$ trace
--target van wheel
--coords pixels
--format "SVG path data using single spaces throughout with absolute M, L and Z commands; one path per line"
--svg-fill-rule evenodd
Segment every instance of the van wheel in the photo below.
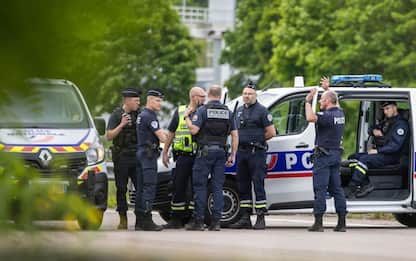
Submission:
M 236 180 L 226 179 L 223 188 L 224 205 L 222 213 L 221 222 L 221 227 L 227 227 L 232 224 L 236 222 L 240 217 L 240 202 L 238 190 Z M 205 217 L 205 223 L 209 225 L 211 221 L 213 202 L 213 195 L 211 189 L 210 189 L 208 194 L 207 205 L 208 206 Z
M 414 228 L 415 226 L 416 228 L 416 213 L 395 213 L 394 215 L 397 221 L 402 224 L 408 227 Z
M 104 214 L 104 210 L 100 209 L 97 209 L 92 212 L 92 213 L 88 218 L 84 217 L 78 217 L 78 224 L 82 231 L 83 230 L 98 230 L 101 226 L 103 219 Z

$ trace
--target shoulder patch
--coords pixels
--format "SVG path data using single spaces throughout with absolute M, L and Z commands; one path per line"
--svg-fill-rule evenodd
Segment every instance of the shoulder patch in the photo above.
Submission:
M 207 109 L 207 118 L 212 119 L 212 118 L 219 119 L 229 119 L 229 112 L 228 110 L 218 109 Z
M 398 128 L 400 129 L 397 129 L 396 133 L 397 131 L 397 135 L 401 136 L 404 135 L 404 131 L 405 132 L 403 128 Z
M 141 118 L 139 115 L 136 120 L 136 124 L 140 124 Z
M 156 129 L 157 127 L 158 129 L 158 122 L 156 121 L 152 121 L 151 124 L 152 128 Z
M 271 122 L 272 122 L 273 118 L 273 116 L 269 113 L 267 116 L 268 121 Z
M 197 121 L 198 119 L 198 115 L 196 114 L 194 114 L 192 118 L 192 121 Z
M 320 115 L 321 115 L 321 116 L 325 114 L 322 112 L 318 112 L 315 114 Z

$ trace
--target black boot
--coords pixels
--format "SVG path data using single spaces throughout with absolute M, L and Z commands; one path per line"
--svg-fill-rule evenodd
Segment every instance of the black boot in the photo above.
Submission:
M 349 184 L 344 190 L 345 194 L 345 197 L 349 199 L 354 199 L 356 196 L 356 194 L 358 190 L 358 186 L 353 184 Z
M 346 215 L 344 214 L 338 214 L 338 222 L 336 226 L 333 230 L 336 232 L 346 232 Z
M 229 228 L 234 229 L 252 229 L 252 221 L 251 223 L 250 215 L 251 209 L 248 211 L 244 211 L 241 216 L 239 220 L 229 226 Z
M 256 222 L 253 228 L 253 229 L 258 230 L 264 230 L 265 228 L 265 220 L 264 213 L 260 213 L 262 214 L 257 214 L 257 217 Z
M 180 229 L 184 227 L 181 216 L 174 214 L 172 214 L 170 219 L 167 224 L 163 225 L 163 228 L 168 229 Z
M 136 218 L 135 229 L 136 231 L 143 230 L 143 226 L 144 214 L 142 213 L 136 213 Z
M 214 220 L 214 218 L 211 222 L 210 226 L 209 226 L 208 230 L 213 231 L 220 231 L 220 221 L 218 220 Z
M 185 227 L 186 230 L 193 231 L 204 231 L 205 227 L 204 229 L 204 224 L 202 220 L 200 220 L 194 219 L 193 222 L 188 223 Z
M 309 232 L 324 232 L 323 223 L 323 219 L 322 221 L 323 215 L 324 214 L 315 214 L 315 221 L 313 225 L 309 228 L 308 229 Z
M 149 212 L 144 214 L 144 219 L 142 222 L 142 227 L 144 231 L 159 231 L 163 230 L 163 227 L 154 223 L 152 219 L 152 215 L 151 212 Z
M 127 230 L 128 226 L 127 214 L 125 213 L 119 213 L 120 222 L 117 228 L 119 230 Z

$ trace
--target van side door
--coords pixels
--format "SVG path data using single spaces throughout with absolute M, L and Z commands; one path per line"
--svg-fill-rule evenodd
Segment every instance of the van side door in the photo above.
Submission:
M 313 199 L 312 176 L 312 163 L 310 159 L 313 151 L 315 138 L 315 128 L 313 123 L 307 123 L 305 115 L 305 98 L 309 92 L 305 89 L 299 89 L 280 99 L 268 108 L 273 117 L 275 126 L 278 134 L 268 142 L 269 148 L 267 158 L 267 175 L 265 181 L 265 186 L 267 194 L 267 199 L 270 210 L 304 208 L 308 208 L 312 207 Z M 314 97 L 314 104 L 316 104 L 317 97 Z

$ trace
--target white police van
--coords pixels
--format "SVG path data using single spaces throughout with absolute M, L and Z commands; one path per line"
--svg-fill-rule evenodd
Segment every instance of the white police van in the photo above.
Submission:
M 368 128 L 383 120 L 383 112 L 381 108 L 382 101 L 396 101 L 401 115 L 408 120 L 410 128 L 410 141 L 407 145 L 406 152 L 401 155 L 400 164 L 387 166 L 381 169 L 370 169 L 368 175 L 376 190 L 363 198 L 347 199 L 348 213 L 386 212 L 392 213 L 400 223 L 410 227 L 416 227 L 416 190 L 415 154 L 413 129 L 415 128 L 412 118 L 416 111 L 412 106 L 416 101 L 416 89 L 408 88 L 393 88 L 381 82 L 381 75 L 351 75 L 349 76 L 332 76 L 332 89 L 338 93 L 341 107 L 345 108 L 346 120 L 344 147 L 343 159 L 356 152 L 364 152 L 371 146 L 373 141 L 368 134 Z M 304 105 L 306 96 L 312 88 L 318 88 L 318 86 L 297 88 L 278 88 L 258 91 L 258 101 L 268 108 L 274 119 L 275 128 L 279 131 L 277 136 L 268 141 L 269 148 L 267 154 L 267 175 L 265 181 L 268 209 L 269 214 L 288 213 L 311 213 L 313 205 L 312 166 L 310 159 L 314 145 L 315 135 L 315 124 L 306 122 Z M 238 196 L 235 196 L 235 166 L 226 169 L 227 177 L 225 191 L 226 205 L 223 216 L 225 222 L 233 221 L 238 214 Z M 348 183 L 351 175 L 349 167 L 341 167 L 341 175 L 344 188 Z M 314 109 L 324 89 L 320 88 L 313 101 Z M 335 213 L 333 199 L 328 199 L 328 211 Z M 236 102 L 241 103 L 241 96 L 230 103 L 228 107 L 233 108 Z
M 408 120 L 410 129 L 410 137 L 407 150 L 401 157 L 400 164 L 387 166 L 381 169 L 369 169 L 368 174 L 375 190 L 363 198 L 347 199 L 348 213 L 358 213 L 383 212 L 392 213 L 400 223 L 410 227 L 416 227 L 416 171 L 414 139 L 413 131 L 415 127 L 412 115 L 416 115 L 416 108 L 411 106 L 416 103 L 416 89 L 408 88 L 393 88 L 383 83 L 380 75 L 332 76 L 332 89 L 338 93 L 341 107 L 345 110 L 346 118 L 343 159 L 356 152 L 364 152 L 371 146 L 373 141 L 368 134 L 368 128 L 383 120 L 383 112 L 380 105 L 385 101 L 396 101 L 401 115 Z M 320 88 L 313 101 L 313 108 L 317 108 L 317 103 L 324 90 L 315 85 L 310 87 L 276 88 L 258 91 L 257 96 L 259 102 L 268 108 L 273 117 L 275 126 L 278 132 L 277 136 L 268 141 L 267 164 L 267 175 L 265 181 L 265 186 L 267 197 L 268 214 L 293 213 L 312 213 L 313 203 L 312 169 L 313 165 L 310 159 L 314 147 L 315 135 L 315 124 L 306 122 L 304 105 L 306 96 L 312 88 Z M 221 222 L 224 227 L 239 219 L 239 200 L 236 177 L 236 165 L 225 168 L 226 176 L 223 193 L 224 197 L 224 207 Z M 168 186 L 171 178 L 169 169 L 162 167 L 159 171 L 159 188 L 155 202 L 156 208 L 164 219 L 169 219 L 169 215 L 171 191 Z M 341 171 L 342 184 L 346 187 L 351 177 L 350 169 L 342 166 Z M 242 103 L 242 98 L 238 97 L 227 104 L 231 110 Z M 328 199 L 328 213 L 335 213 L 332 197 Z M 208 197 L 208 206 L 212 206 L 212 193 Z M 209 223 L 209 215 L 206 215 L 206 222 Z M 208 214 L 212 213 L 208 208 Z
M 8 103 L 4 103 L 0 108 L 2 115 L 0 119 L 0 150 L 6 153 L 12 154 L 23 159 L 26 167 L 37 169 L 40 174 L 40 182 L 49 183 L 58 179 L 62 192 L 71 191 L 78 191 L 81 196 L 95 205 L 98 210 L 97 224 L 92 225 L 83 221 L 79 220 L 80 227 L 97 229 L 101 224 L 103 214 L 107 207 L 108 184 L 107 177 L 107 170 L 104 159 L 104 149 L 99 136 L 105 134 L 105 123 L 103 119 L 93 119 L 79 90 L 72 82 L 66 80 L 44 79 L 33 79 L 28 81 L 31 95 L 12 97 Z

